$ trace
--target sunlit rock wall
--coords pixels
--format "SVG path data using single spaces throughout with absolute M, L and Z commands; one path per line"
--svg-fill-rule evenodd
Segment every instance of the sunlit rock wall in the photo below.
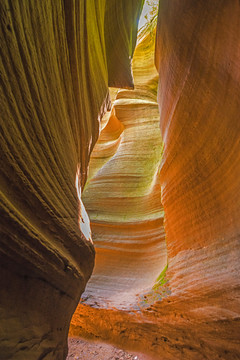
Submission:
M 163 161 L 160 173 L 162 192 L 162 200 L 165 212 L 165 225 L 169 265 L 168 274 L 171 296 L 165 310 L 164 303 L 156 306 L 156 311 L 167 313 L 168 309 L 175 313 L 175 329 L 179 326 L 178 334 L 167 334 L 168 349 L 179 350 L 179 358 L 200 359 L 236 359 L 240 357 L 240 344 L 239 340 L 240 326 L 240 304 L 239 300 L 240 280 L 240 123 L 240 67 L 240 5 L 239 1 L 173 1 L 161 0 L 160 4 L 156 48 L 156 65 L 159 71 L 159 96 L 160 120 L 164 146 Z
M 67 352 L 67 335 L 70 319 L 93 268 L 94 252 L 90 237 L 84 237 L 89 231 L 83 205 L 78 199 L 75 185 L 76 172 L 79 196 L 86 181 L 88 164 L 91 151 L 99 135 L 99 125 L 102 115 L 110 105 L 108 90 L 108 82 L 119 86 L 132 87 L 130 61 L 136 41 L 137 22 L 142 1 L 107 1 L 103 0 L 69 1 L 48 0 L 34 1 L 13 1 L 2 0 L 0 4 L 1 42 L 0 76 L 1 80 L 1 149 L 0 182 L 1 186 L 0 295 L 0 359 L 64 359 Z M 117 52 L 118 58 L 113 67 L 109 60 L 116 57 Z M 114 21 L 110 18 L 112 12 L 115 16 Z
M 176 359 L 203 360 L 240 359 L 240 304 L 239 300 L 240 278 L 240 126 L 239 118 L 240 110 L 240 45 L 240 3 L 235 0 L 224 1 L 160 0 L 156 47 L 156 63 L 159 73 L 159 87 L 158 98 L 160 114 L 160 124 L 164 143 L 163 160 L 160 171 L 161 195 L 165 213 L 165 225 L 168 256 L 168 270 L 159 277 L 157 286 L 140 298 L 139 307 L 130 312 L 117 309 L 101 308 L 98 302 L 88 305 L 92 298 L 84 299 L 85 303 L 77 308 L 71 328 L 72 332 L 95 338 L 101 338 L 128 347 L 151 353 L 156 360 Z M 111 181 L 104 170 L 112 170 L 107 163 L 92 179 L 89 185 L 103 190 L 103 182 Z M 104 209 L 109 205 L 101 199 L 98 205 L 99 193 L 93 208 L 93 199 L 89 200 L 90 212 L 96 219 L 97 212 L 103 220 L 106 215 L 99 211 L 101 204 Z M 116 131 L 122 134 L 114 136 L 114 154 L 117 146 L 116 159 L 124 140 L 118 145 L 115 137 L 125 135 L 123 130 L 115 120 Z M 115 260 L 111 255 L 108 262 L 103 263 L 98 275 L 100 280 L 104 274 L 104 265 L 110 270 Z M 115 288 L 121 289 L 122 276 L 115 284 Z M 115 206 L 111 205 L 110 218 L 115 216 Z M 106 228 L 102 227 L 101 237 L 106 236 Z M 109 233 L 109 243 L 114 240 L 116 233 L 111 238 Z M 141 265 L 144 270 L 146 265 L 142 259 Z M 114 198 L 116 206 L 121 205 Z M 111 156 L 110 150 L 105 157 Z M 116 275 L 110 271 L 110 277 Z M 130 206 L 126 206 L 127 214 Z
M 83 197 L 91 222 L 94 244 L 96 248 L 96 265 L 85 294 L 88 299 L 102 306 L 101 302 L 114 306 L 127 308 L 136 302 L 136 294 L 153 285 L 160 272 L 166 264 L 165 240 L 163 226 L 163 210 L 161 204 L 161 197 L 159 179 L 159 169 L 162 147 L 159 125 L 159 117 L 158 106 L 156 102 L 156 93 L 158 76 L 154 66 L 153 58 L 154 48 L 154 34 L 148 34 L 137 47 L 133 60 L 133 70 L 135 86 L 134 90 L 120 90 L 117 94 L 107 123 L 101 133 L 91 158 L 90 165 L 90 178 L 84 192 Z
M 150 291 L 167 263 L 165 235 L 163 225 L 164 212 L 161 203 L 161 192 L 159 178 L 159 172 L 162 150 L 162 144 L 159 126 L 159 114 L 157 101 L 157 94 L 158 74 L 154 65 L 155 31 L 144 35 L 139 41 L 133 59 L 134 90 L 120 90 L 117 94 L 111 112 L 106 115 L 105 122 L 98 141 L 91 156 L 89 178 L 83 197 L 85 205 L 90 217 L 94 243 L 96 250 L 96 265 L 92 276 L 88 284 L 81 303 L 78 307 L 72 321 L 71 334 L 86 336 L 100 337 L 109 340 L 109 322 L 104 320 L 111 317 L 111 329 L 117 327 L 114 331 L 116 338 L 126 326 L 123 314 L 138 311 L 144 303 L 144 296 L 146 292 Z M 105 313 L 101 313 L 102 309 L 106 309 Z

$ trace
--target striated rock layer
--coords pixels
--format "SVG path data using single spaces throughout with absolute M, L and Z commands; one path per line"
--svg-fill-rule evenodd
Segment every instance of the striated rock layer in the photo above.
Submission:
M 67 352 L 67 336 L 70 319 L 93 268 L 94 252 L 86 213 L 80 197 L 86 178 L 90 154 L 99 134 L 99 125 L 102 115 L 110 105 L 108 90 L 108 82 L 117 86 L 132 87 L 130 63 L 136 40 L 137 21 L 143 1 L 110 1 L 49 1 L 14 1 L 2 0 L 0 4 L 1 42 L 0 78 L 1 82 L 1 168 L 0 176 L 1 192 L 0 291 L 0 359 L 64 359 Z
M 98 302 L 89 306 L 91 298 L 85 299 L 85 303 L 78 306 L 71 327 L 72 333 L 111 341 L 119 345 L 152 353 L 156 359 L 184 359 L 195 360 L 240 359 L 240 303 L 239 299 L 240 281 L 240 149 L 240 67 L 240 9 L 239 0 L 219 1 L 160 0 L 156 47 L 156 63 L 159 73 L 158 99 L 160 112 L 160 122 L 164 145 L 163 159 L 160 172 L 162 198 L 165 214 L 165 225 L 168 256 L 168 271 L 159 278 L 157 286 L 147 293 L 137 307 L 130 306 L 102 309 Z M 108 262 L 101 262 L 94 276 L 104 277 L 106 283 L 100 283 L 103 288 L 108 289 L 109 278 L 116 276 L 111 266 L 118 263 L 111 255 Z M 111 182 L 112 167 L 107 163 L 89 185 L 103 189 L 103 180 Z M 100 195 L 95 195 L 94 207 L 90 196 L 90 215 L 95 216 L 95 209 L 100 213 L 100 203 L 105 210 L 110 202 L 98 201 Z M 96 241 L 105 246 L 103 239 L 108 239 L 106 226 L 98 225 Z M 109 222 L 115 215 L 115 208 L 113 204 L 112 211 L 101 216 Z M 115 280 L 115 287 L 122 293 L 122 277 Z M 95 286 L 93 277 L 91 285 L 95 287 L 95 296 L 102 291 Z M 144 259 L 141 259 L 144 280 L 146 271 Z M 111 293 L 106 291 L 105 298 L 112 302 Z M 130 206 L 128 202 L 125 211 L 128 215 Z M 116 236 L 114 230 L 111 240 L 115 240 Z M 128 273 L 131 282 L 132 268 Z M 124 274 L 124 266 L 118 274 Z M 108 253 L 113 254 L 113 249 Z
M 134 54 L 133 60 L 134 90 L 120 90 L 117 94 L 111 111 L 106 118 L 98 140 L 91 156 L 90 164 L 89 179 L 83 195 L 84 202 L 90 218 L 96 252 L 96 262 L 94 271 L 85 291 L 82 301 L 78 306 L 71 323 L 70 334 L 88 337 L 100 337 L 109 341 L 121 341 L 121 337 L 129 337 L 130 342 L 136 337 L 134 333 L 131 340 L 128 334 L 126 319 L 130 313 L 137 313 L 143 308 L 149 305 L 145 298 L 152 302 L 161 298 L 160 292 L 151 289 L 167 264 L 165 235 L 163 225 L 163 209 L 161 203 L 161 192 L 159 178 L 159 172 L 162 150 L 162 144 L 159 126 L 159 114 L 157 101 L 157 93 L 158 75 L 154 65 L 155 31 L 142 36 Z M 125 347 L 127 342 L 119 343 Z
M 86 304 L 94 303 L 101 307 L 113 307 L 128 309 L 136 303 L 136 294 L 149 288 L 155 281 L 166 264 L 166 248 L 163 224 L 163 210 L 161 204 L 161 198 L 159 178 L 159 169 L 162 147 L 159 125 L 159 115 L 156 95 L 158 75 L 154 66 L 154 34 L 148 34 L 137 47 L 133 60 L 133 70 L 135 86 L 135 90 L 120 90 L 117 94 L 111 111 L 92 154 L 90 164 L 89 180 L 82 197 L 90 217 L 94 243 L 96 251 L 96 262 L 94 271 L 86 290 L 84 297 L 88 299 Z
M 162 200 L 164 207 L 169 267 L 167 275 L 170 283 L 171 295 L 168 306 L 175 308 L 177 322 L 181 316 L 186 319 L 187 342 L 189 346 L 189 358 L 236 359 L 240 356 L 240 304 L 239 300 L 240 280 L 240 160 L 240 124 L 239 120 L 240 106 L 240 64 L 240 5 L 238 1 L 172 1 L 162 0 L 160 4 L 157 35 L 156 54 L 156 63 L 160 77 L 158 98 L 161 115 L 160 122 L 164 145 L 164 152 L 161 173 Z M 155 308 L 163 312 L 164 303 Z

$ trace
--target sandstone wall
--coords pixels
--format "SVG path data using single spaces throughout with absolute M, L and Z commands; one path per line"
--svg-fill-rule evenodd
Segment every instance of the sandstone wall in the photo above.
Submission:
M 155 60 L 159 75 L 158 99 L 160 114 L 160 123 L 164 146 L 163 157 L 160 172 L 161 193 L 165 214 L 165 224 L 168 261 L 168 269 L 159 279 L 157 286 L 140 298 L 139 308 L 111 309 L 104 309 L 93 303 L 90 308 L 86 303 L 77 308 L 71 328 L 74 333 L 96 338 L 101 337 L 122 346 L 151 353 L 155 359 L 187 359 L 191 360 L 216 359 L 240 359 L 240 345 L 239 341 L 240 325 L 240 305 L 239 300 L 240 280 L 240 200 L 240 124 L 239 120 L 240 106 L 240 21 L 240 4 L 237 0 L 221 1 L 161 0 L 160 5 L 157 31 Z M 144 269 L 144 259 L 140 262 Z
M 71 327 L 72 333 L 107 340 L 126 347 L 150 352 L 157 359 L 175 359 L 203 360 L 236 359 L 240 357 L 239 335 L 240 306 L 239 302 L 240 212 L 240 140 L 240 69 L 240 6 L 238 0 L 198 0 L 160 0 L 156 46 L 156 64 L 159 74 L 158 100 L 164 149 L 159 178 L 160 153 L 152 150 L 152 139 L 160 143 L 156 98 L 157 75 L 153 71 L 153 43 L 149 40 L 138 45 L 137 62 L 133 60 L 136 82 L 141 81 L 134 91 L 120 91 L 111 110 L 107 85 L 133 87 L 130 65 L 136 38 L 136 22 L 142 1 L 93 0 L 79 1 L 4 1 L 0 2 L 1 38 L 1 59 L 0 68 L 1 90 L 1 182 L 0 303 L 0 356 L 4 359 L 63 359 L 67 351 L 66 340 L 70 319 L 93 268 L 94 252 L 89 229 L 83 202 L 78 199 L 86 182 L 90 155 L 99 134 L 100 120 L 106 109 L 110 110 L 102 122 L 102 131 L 91 161 L 89 180 L 84 197 L 92 222 L 97 252 L 97 267 L 82 304 L 78 306 Z M 163 215 L 160 200 L 160 193 L 164 207 L 168 265 L 151 289 L 155 278 L 167 262 L 164 248 Z
M 240 357 L 239 330 L 240 305 L 239 300 L 240 276 L 240 220 L 240 124 L 239 118 L 240 110 L 240 41 L 240 1 L 172 1 L 160 0 L 156 48 L 156 63 L 159 73 L 159 94 L 160 122 L 164 145 L 163 160 L 160 173 L 163 206 L 165 211 L 165 225 L 169 266 L 167 274 L 171 290 L 170 302 L 181 324 L 180 313 L 190 325 L 185 327 L 190 331 L 185 342 L 194 353 L 189 352 L 189 358 L 234 359 Z M 164 303 L 158 307 L 163 310 Z
M 0 181 L 1 187 L 0 298 L 0 359 L 64 359 L 67 351 L 66 341 L 70 319 L 93 268 L 94 250 L 90 238 L 84 237 L 89 231 L 83 205 L 78 198 L 75 186 L 76 174 L 79 195 L 86 181 L 89 157 L 99 134 L 99 125 L 102 115 L 110 105 L 107 82 L 120 86 L 132 86 L 130 60 L 135 46 L 137 22 L 142 5 L 141 1 L 107 1 L 103 0 L 69 1 L 34 0 L 14 1 L 3 0 L 0 4 L 1 30 L 0 34 L 1 48 L 0 76 L 1 80 L 1 150 Z M 118 52 L 118 62 L 114 60 Z M 111 19 L 111 12 L 115 19 Z
M 104 126 L 91 156 L 89 176 L 83 197 L 90 218 L 93 235 L 93 240 L 96 250 L 96 265 L 81 302 L 78 306 L 71 322 L 70 334 L 94 338 L 101 338 L 107 341 L 117 342 L 123 346 L 133 346 L 134 341 L 137 348 L 149 341 L 146 333 L 146 339 L 141 338 L 142 345 L 138 340 L 139 322 L 138 316 L 142 309 L 148 307 L 157 300 L 161 299 L 161 293 L 152 289 L 155 285 L 158 289 L 158 277 L 167 265 L 165 234 L 163 224 L 164 214 L 161 202 L 161 192 L 159 174 L 162 152 L 162 143 L 159 125 L 159 115 L 157 99 L 158 74 L 154 65 L 155 31 L 144 33 L 137 46 L 133 58 L 134 90 L 121 90 L 111 95 L 116 97 L 111 110 L 104 119 Z M 137 322 L 136 329 L 132 330 L 125 320 L 131 314 L 135 314 L 134 318 Z

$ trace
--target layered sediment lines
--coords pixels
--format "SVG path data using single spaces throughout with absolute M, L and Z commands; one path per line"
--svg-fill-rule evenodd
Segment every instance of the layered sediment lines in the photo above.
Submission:
M 0 181 L 1 187 L 0 296 L 0 357 L 4 359 L 64 359 L 67 351 L 67 335 L 70 319 L 93 269 L 94 253 L 84 202 L 89 213 L 96 250 L 96 266 L 91 280 L 73 318 L 71 334 L 104 339 L 125 347 L 152 353 L 156 359 L 215 360 L 240 359 L 240 304 L 239 300 L 240 280 L 240 200 L 240 121 L 240 46 L 240 6 L 238 0 L 198 0 L 161 0 L 156 39 L 156 64 L 159 74 L 158 99 L 161 131 L 164 145 L 163 160 L 160 165 L 162 151 L 156 90 L 158 75 L 154 69 L 153 57 L 154 43 L 153 32 L 141 39 L 133 59 L 133 69 L 136 86 L 134 91 L 120 90 L 111 108 L 107 86 L 133 88 L 130 65 L 136 39 L 136 27 L 142 2 L 137 0 L 13 1 L 2 0 L 0 4 L 1 46 L 0 78 L 1 82 L 1 148 Z M 163 212 L 160 196 L 164 207 L 168 268 L 166 272 L 166 249 L 163 226 Z M 98 137 L 98 142 L 93 152 L 88 176 L 89 158 Z M 81 194 L 87 180 L 86 189 L 81 199 Z
M 96 250 L 96 263 L 93 275 L 88 285 L 85 296 L 93 298 L 101 306 L 102 301 L 106 301 L 113 306 L 128 307 L 136 301 L 136 294 L 152 285 L 166 264 L 166 251 L 163 224 L 163 211 L 160 198 L 159 169 L 161 150 L 161 140 L 158 122 L 158 108 L 153 96 L 149 98 L 141 94 L 139 89 L 132 91 L 120 91 L 114 103 L 108 124 L 104 129 L 95 148 L 93 155 L 98 154 L 100 163 L 105 150 L 109 156 L 110 144 L 113 150 L 118 145 L 116 152 L 100 169 L 89 182 L 83 195 L 84 202 L 90 217 L 94 243 Z M 106 141 L 103 145 L 103 140 L 109 127 L 113 128 L 112 121 L 118 125 L 118 131 L 113 132 L 113 138 L 118 133 L 120 140 Z M 102 148 L 102 152 L 98 152 L 98 146 Z M 96 163 L 96 156 L 92 161 Z
M 91 222 L 94 243 L 96 250 L 96 263 L 93 275 L 87 287 L 84 297 L 88 299 L 86 304 L 97 303 L 99 307 L 113 307 L 128 309 L 135 306 L 137 299 L 136 295 L 152 286 L 166 264 L 166 249 L 163 225 L 163 210 L 161 204 L 161 195 L 159 179 L 159 168 L 161 157 L 162 145 L 159 124 L 159 115 L 156 94 L 158 75 L 153 63 L 154 41 L 154 34 L 148 34 L 137 47 L 133 60 L 133 70 L 135 86 L 135 90 L 120 90 L 117 94 L 107 123 L 101 133 L 92 155 L 90 163 L 90 172 L 93 176 L 89 181 L 84 192 L 83 197 Z
M 11 1 L 3 0 L 0 4 L 1 30 L 0 34 L 1 48 L 0 76 L 1 80 L 1 165 L 0 182 L 1 186 L 0 299 L 0 357 L 4 359 L 64 359 L 67 352 L 67 336 L 70 319 L 93 268 L 94 252 L 83 204 L 79 197 L 86 181 L 90 154 L 99 135 L 99 126 L 102 115 L 110 106 L 108 83 L 121 87 L 133 87 L 130 64 L 136 40 L 137 22 L 142 5 L 141 1 L 40 1 Z M 109 14 L 116 14 L 117 22 L 113 20 Z M 112 65 L 117 53 L 118 61 Z
M 240 28 L 240 7 L 238 1 L 174 1 L 160 0 L 156 47 L 156 63 L 159 73 L 159 83 L 158 98 L 160 114 L 160 122 L 164 146 L 163 159 L 160 172 L 161 195 L 165 213 L 165 225 L 168 256 L 168 271 L 159 280 L 159 287 L 145 294 L 142 302 L 131 312 L 119 309 L 99 308 L 98 302 L 90 307 L 87 300 L 77 308 L 72 326 L 72 331 L 91 337 L 100 337 L 125 347 L 136 348 L 155 354 L 155 359 L 187 359 L 191 360 L 216 359 L 238 359 L 240 355 L 240 304 L 239 300 L 240 280 L 240 200 L 240 124 L 239 120 L 240 104 L 240 54 L 239 50 Z M 109 272 L 115 259 L 110 257 Z M 105 276 L 104 267 L 104 261 L 99 268 Z M 114 209 L 108 219 L 115 217 Z M 121 284 L 117 283 L 116 287 L 120 290 Z M 102 229 L 101 235 L 107 231 Z
M 160 4 L 157 34 L 156 55 L 156 64 L 159 71 L 159 90 L 158 97 L 161 116 L 160 121 L 164 145 L 163 160 L 160 173 L 165 220 L 169 267 L 167 274 L 171 290 L 167 306 L 165 302 L 154 307 L 160 317 L 170 306 L 176 315 L 175 319 L 188 334 L 185 343 L 191 349 L 183 358 L 196 359 L 237 359 L 240 355 L 239 331 L 240 309 L 239 297 L 240 283 L 240 220 L 240 161 L 240 124 L 239 120 L 240 104 L 239 92 L 240 88 L 240 49 L 239 45 L 240 31 L 240 7 L 238 1 L 197 1 L 177 1 L 171 2 L 163 0 Z M 172 348 L 174 341 L 168 337 Z M 181 317 L 186 321 L 185 326 Z
M 158 77 L 154 64 L 155 32 L 145 34 L 138 44 L 133 59 L 133 71 L 135 86 L 135 90 L 122 90 L 118 92 L 111 111 L 91 156 L 90 164 L 89 179 L 83 195 L 83 199 L 91 221 L 91 225 L 96 253 L 96 262 L 93 274 L 88 284 L 82 300 L 77 309 L 72 320 L 70 333 L 76 335 L 101 337 L 114 342 L 122 330 L 126 327 L 125 318 L 130 312 L 140 311 L 141 307 L 146 305 L 144 295 L 151 290 L 160 274 L 167 264 L 165 236 L 163 224 L 164 213 L 161 203 L 161 192 L 159 178 L 159 168 L 161 160 L 162 144 L 159 126 L 159 118 L 158 105 L 156 101 Z M 109 337 L 109 329 L 116 328 Z M 97 325 L 94 329 L 91 325 L 93 320 Z M 94 320 L 90 318 L 94 315 Z

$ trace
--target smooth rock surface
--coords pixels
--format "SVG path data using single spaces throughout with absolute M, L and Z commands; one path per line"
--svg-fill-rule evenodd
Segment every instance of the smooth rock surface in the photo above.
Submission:
M 92 270 L 94 255 L 84 202 L 90 215 L 96 252 L 96 268 L 82 301 L 78 306 L 71 324 L 71 334 L 105 340 L 121 347 L 149 353 L 154 359 L 173 360 L 238 360 L 240 356 L 240 240 L 240 121 L 240 5 L 238 0 L 184 0 L 160 0 L 155 59 L 159 75 L 158 101 L 163 142 L 163 160 L 160 166 L 162 153 L 156 92 L 158 74 L 154 69 L 153 55 L 154 41 L 151 34 L 140 42 L 132 63 L 136 85 L 135 91 L 119 91 L 111 109 L 107 85 L 133 88 L 130 65 L 136 38 L 136 21 L 143 2 L 136 0 L 34 1 L 2 0 L 0 4 L 1 46 L 0 78 L 1 82 L 1 168 L 0 315 L 0 359 L 65 359 L 67 351 L 67 335 L 70 319 Z M 89 176 L 88 167 L 91 151 L 100 137 L 92 155 Z M 88 177 L 88 181 L 82 202 L 81 194 Z M 160 195 L 165 213 L 164 224 Z M 109 111 L 99 124 L 105 110 Z
M 164 144 L 163 159 L 160 172 L 161 195 L 165 213 L 165 224 L 168 261 L 168 269 L 159 282 L 159 287 L 146 292 L 137 307 L 126 306 L 113 308 L 107 306 L 103 309 L 100 302 L 91 302 L 91 298 L 84 298 L 84 303 L 79 305 L 73 319 L 71 327 L 72 333 L 92 338 L 101 338 L 122 346 L 151 353 L 155 359 L 213 360 L 226 359 L 240 359 L 240 261 L 240 124 L 239 120 L 240 106 L 240 4 L 237 0 L 221 1 L 160 0 L 155 59 L 159 75 L 158 99 L 160 114 L 160 124 Z M 112 274 L 111 263 L 116 261 L 111 256 L 108 262 L 103 262 L 101 269 L 107 283 Z M 116 278 L 116 288 L 120 289 L 118 297 L 124 296 L 121 280 Z M 103 173 L 108 180 L 107 164 L 97 174 Z M 114 216 L 113 211 L 103 215 L 108 220 Z M 142 258 L 143 279 L 147 270 Z M 106 292 L 106 303 L 110 295 Z M 106 276 L 105 268 L 110 270 Z M 129 272 L 130 279 L 133 272 Z M 119 274 L 124 272 L 120 269 Z
M 99 135 L 100 120 L 110 105 L 108 82 L 119 86 L 132 87 L 131 58 L 136 40 L 137 22 L 143 1 L 110 1 L 101 0 L 71 1 L 46 0 L 36 1 L 14 1 L 2 0 L 0 4 L 0 24 L 1 60 L 0 64 L 1 92 L 1 147 L 0 182 L 1 186 L 0 297 L 0 358 L 6 360 L 64 359 L 67 354 L 67 334 L 71 317 L 93 269 L 94 255 L 87 215 L 80 197 L 86 180 L 90 154 Z M 116 25 L 109 15 L 112 6 L 119 17 Z M 116 51 L 120 60 L 113 68 L 108 59 L 116 57 Z
M 240 5 L 238 1 L 175 1 L 171 2 L 164 0 L 160 2 L 156 50 L 156 64 L 159 71 L 159 89 L 158 96 L 161 115 L 160 122 L 164 145 L 163 160 L 160 173 L 163 203 L 165 212 L 165 225 L 169 265 L 167 274 L 171 290 L 169 306 L 176 308 L 176 321 L 181 316 L 187 320 L 186 330 L 189 338 L 188 342 L 194 358 L 229 359 L 236 359 L 240 357 L 240 303 L 239 299 L 240 283 L 240 126 L 239 118 L 240 108 L 240 21 Z M 159 304 L 154 310 L 163 309 L 164 304 Z
M 96 250 L 96 263 L 94 271 L 84 295 L 91 303 L 95 302 L 102 306 L 110 305 L 120 308 L 130 308 L 130 303 L 136 304 L 136 295 L 152 286 L 160 273 L 166 265 L 166 248 L 163 225 L 163 213 L 159 180 L 159 169 L 162 147 L 159 125 L 159 115 L 156 100 L 157 74 L 154 65 L 154 34 L 148 34 L 137 47 L 133 60 L 133 70 L 135 87 L 133 91 L 120 90 L 117 94 L 107 123 L 102 130 L 98 141 L 91 156 L 89 180 L 83 195 L 83 199 L 90 217 L 94 243 Z
M 140 323 L 139 312 L 166 295 L 159 288 L 158 277 L 167 265 L 165 234 L 163 224 L 164 213 L 161 203 L 161 192 L 159 178 L 159 172 L 162 150 L 162 144 L 159 126 L 159 116 L 157 100 L 158 75 L 154 64 L 155 32 L 146 34 L 140 39 L 133 57 L 133 71 L 135 86 L 135 90 L 120 90 L 117 94 L 110 113 L 106 119 L 98 140 L 92 154 L 90 162 L 89 179 L 83 194 L 83 198 L 90 218 L 96 252 L 96 262 L 93 274 L 86 288 L 82 301 L 78 306 L 73 317 L 70 328 L 70 334 L 94 339 L 98 338 L 118 344 L 123 347 L 129 346 L 136 351 L 141 350 L 146 351 L 147 333 L 143 339 L 138 335 Z M 133 318 L 135 322 L 135 326 L 130 325 Z

